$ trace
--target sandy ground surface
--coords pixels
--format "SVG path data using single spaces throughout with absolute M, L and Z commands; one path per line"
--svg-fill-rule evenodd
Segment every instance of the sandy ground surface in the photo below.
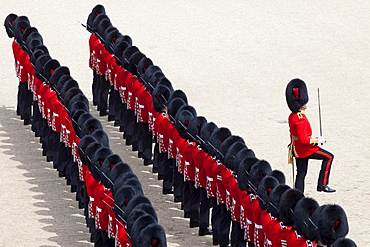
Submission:
M 333 203 L 341 205 L 346 211 L 350 226 L 349 237 L 355 240 L 359 246 L 370 246 L 367 236 L 370 232 L 370 216 L 366 213 L 370 202 L 370 172 L 368 168 L 370 164 L 370 117 L 367 111 L 370 106 L 368 94 L 370 90 L 370 26 L 368 22 L 370 2 L 362 1 L 270 1 L 266 4 L 259 1 L 136 1 L 74 1 L 66 0 L 61 4 L 38 1 L 14 1 L 0 4 L 0 15 L 2 22 L 8 14 L 26 15 L 42 35 L 51 55 L 69 68 L 87 96 L 91 99 L 91 72 L 88 66 L 88 34 L 77 21 L 85 22 L 90 11 L 98 3 L 102 3 L 113 24 L 123 33 L 131 36 L 135 45 L 161 67 L 176 89 L 182 89 L 188 94 L 189 102 L 200 114 L 220 126 L 229 127 L 233 134 L 242 136 L 260 159 L 266 159 L 274 168 L 284 171 L 290 184 L 292 180 L 292 168 L 286 164 L 287 146 L 289 139 L 287 120 L 289 113 L 284 94 L 286 85 L 291 79 L 299 77 L 307 82 L 310 96 L 308 114 L 315 136 L 319 134 L 317 95 L 317 88 L 320 87 L 323 130 L 323 135 L 330 138 L 325 147 L 335 155 L 330 184 L 337 192 L 333 194 L 316 193 L 315 189 L 320 163 L 311 160 L 306 182 L 306 196 L 315 198 L 320 204 Z M 88 234 L 84 225 L 82 214 L 63 179 L 58 178 L 56 173 L 41 155 L 40 145 L 28 126 L 24 126 L 15 114 L 17 83 L 14 72 L 11 42 L 3 29 L 0 33 L 0 81 L 0 159 L 2 164 L 0 170 L 0 209 L 2 213 L 0 245 L 15 246 L 88 246 Z M 161 195 L 160 183 L 123 144 L 117 129 L 102 120 L 114 143 L 112 149 L 136 167 L 156 208 L 162 225 L 167 229 L 169 246 L 211 246 L 211 238 L 196 237 L 196 230 L 188 228 L 178 204 L 171 203 L 173 197 Z

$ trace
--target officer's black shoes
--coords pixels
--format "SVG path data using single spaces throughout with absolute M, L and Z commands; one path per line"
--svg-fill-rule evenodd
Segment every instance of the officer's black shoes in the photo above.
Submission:
M 132 151 L 138 151 L 138 146 L 132 146 Z
M 219 245 L 219 239 L 213 239 L 213 240 L 212 244 L 215 245 Z
M 119 131 L 120 132 L 124 132 L 124 128 L 124 126 L 120 126 Z M 123 139 L 126 139 L 126 137 L 125 133 L 123 133 Z
M 190 212 L 184 212 L 184 218 L 190 218 Z
M 153 165 L 152 172 L 153 173 L 158 173 L 158 167 L 154 166 Z
M 190 219 L 190 228 L 200 227 L 199 226 L 199 221 L 191 221 Z
M 99 116 L 107 116 L 108 115 L 108 111 L 100 111 Z
M 335 192 L 337 191 L 335 189 L 331 189 L 328 185 L 318 185 L 317 187 L 317 191 L 320 192 L 326 192 L 330 193 Z
M 144 166 L 147 166 L 153 164 L 153 160 L 151 159 L 144 159 Z
M 164 175 L 162 174 L 158 174 L 158 180 L 163 180 L 164 179 Z
M 132 141 L 128 139 L 126 139 L 126 141 L 125 145 L 127 146 L 132 145 Z
M 138 154 L 138 158 L 142 158 L 143 153 L 139 151 Z
M 162 193 L 165 194 L 173 194 L 174 193 L 172 189 L 169 189 L 163 188 Z
M 73 185 L 71 187 L 71 193 L 77 192 L 77 186 Z
M 199 230 L 198 235 L 201 236 L 210 235 L 212 234 L 212 230 L 211 230 L 207 227 L 200 227 Z
M 24 121 L 24 125 L 28 125 L 32 124 L 32 120 L 28 119 L 25 119 Z
M 114 121 L 115 120 L 115 116 L 113 115 L 109 115 L 108 118 L 109 123 L 110 121 Z
M 47 160 L 46 158 L 47 162 L 49 162 L 53 161 L 53 156 L 47 156 Z
M 182 202 L 182 197 L 180 196 L 174 196 L 174 202 Z
M 114 126 L 117 127 L 119 126 L 119 120 L 115 120 L 114 122 Z

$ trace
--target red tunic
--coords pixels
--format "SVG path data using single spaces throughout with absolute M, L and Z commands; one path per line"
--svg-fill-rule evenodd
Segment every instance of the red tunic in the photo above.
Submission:
M 289 117 L 289 123 L 291 138 L 294 144 L 293 148 L 294 152 L 294 156 L 297 158 L 303 158 L 308 156 L 316 152 L 320 147 L 309 143 L 312 133 L 311 126 L 305 114 L 300 112 L 296 113 L 292 112 Z
M 194 162 L 194 166 L 195 178 L 194 176 L 195 185 L 198 189 L 198 187 L 205 188 L 206 190 L 207 184 L 207 180 L 206 169 L 209 165 L 209 162 L 213 161 L 211 157 L 210 156 L 208 160 L 208 154 L 206 153 L 198 147 L 197 148 L 197 152 L 195 153 L 193 158 Z
M 28 79 L 27 70 L 26 72 L 25 64 L 25 60 L 28 56 L 28 54 L 24 51 L 22 50 L 21 46 L 18 45 L 15 40 L 14 40 L 12 44 L 14 58 L 15 60 L 15 64 L 16 74 L 19 80 L 19 82 L 26 82 Z

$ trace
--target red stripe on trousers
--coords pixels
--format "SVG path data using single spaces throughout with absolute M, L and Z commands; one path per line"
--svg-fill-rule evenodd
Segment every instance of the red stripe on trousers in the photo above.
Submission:
M 315 152 L 329 158 L 329 160 L 326 166 L 325 172 L 324 174 L 323 185 L 327 185 L 328 174 L 331 166 L 332 158 L 332 157 L 324 152 L 319 151 Z

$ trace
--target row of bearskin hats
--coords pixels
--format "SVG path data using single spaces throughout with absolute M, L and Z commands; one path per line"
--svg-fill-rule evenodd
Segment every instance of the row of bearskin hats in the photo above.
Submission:
M 17 43 L 30 57 L 35 69 L 35 76 L 51 86 L 58 94 L 62 102 L 67 109 L 72 120 L 76 134 L 80 139 L 78 152 L 82 163 L 86 165 L 96 180 L 100 180 L 106 188 L 111 188 L 114 197 L 115 211 L 117 217 L 127 224 L 127 231 L 129 235 L 132 246 L 166 246 L 166 238 L 164 228 L 158 224 L 158 219 L 155 211 L 149 199 L 145 197 L 139 180 L 133 172 L 128 164 L 124 163 L 118 155 L 113 153 L 109 147 L 109 140 L 107 135 L 104 131 L 101 123 L 89 113 L 89 104 L 88 100 L 79 87 L 78 83 L 71 77 L 69 68 L 65 66 L 61 66 L 57 60 L 51 58 L 47 49 L 43 42 L 42 37 L 38 32 L 36 28 L 31 26 L 27 17 L 13 14 L 9 14 L 6 18 L 4 25 L 7 33 L 10 38 L 14 37 Z M 131 44 L 131 40 L 127 35 L 123 40 Z M 93 12 L 105 10 L 98 6 Z M 100 36 L 105 36 L 102 32 Z
M 233 171 L 237 176 L 239 188 L 243 190 L 251 190 L 259 197 L 261 209 L 269 211 L 274 217 L 278 218 L 286 225 L 290 226 L 294 225 L 299 234 L 315 242 L 320 241 L 325 245 L 333 244 L 337 239 L 336 246 L 341 246 L 345 243 L 353 241 L 344 238 L 348 232 L 348 224 L 345 212 L 339 205 L 319 205 L 314 199 L 305 197 L 299 190 L 291 189 L 285 182 L 285 177 L 283 173 L 276 170 L 272 170 L 270 165 L 267 161 L 256 158 L 253 150 L 249 149 L 242 138 L 231 134 L 230 129 L 223 127 L 218 127 L 214 122 L 208 122 L 204 116 L 198 116 L 195 108 L 188 104 L 187 95 L 181 90 L 174 90 L 172 86 L 159 67 L 155 65 L 136 47 L 131 45 L 131 39 L 119 34 L 117 30 L 112 27 L 109 20 L 106 16 L 102 6 L 98 5 L 94 8 L 87 21 L 87 29 L 98 35 L 108 51 L 116 57 L 118 63 L 133 74 L 138 76 L 139 81 L 143 83 L 152 94 L 154 109 L 160 113 L 165 108 L 179 134 L 182 138 L 197 142 L 209 155 L 217 157 L 227 168 Z M 287 86 L 286 95 L 287 103 L 292 112 L 296 112 L 308 102 L 308 95 L 305 83 L 299 79 L 294 79 Z M 112 36 L 116 38 L 114 46 L 112 40 Z

